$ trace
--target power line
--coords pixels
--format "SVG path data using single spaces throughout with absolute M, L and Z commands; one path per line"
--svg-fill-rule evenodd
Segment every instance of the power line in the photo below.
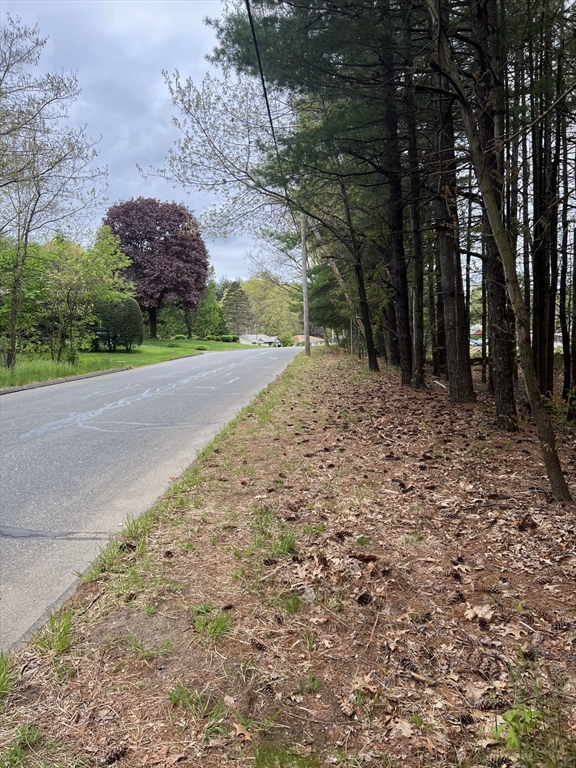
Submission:
M 261 58 L 256 33 L 254 22 L 250 5 L 250 0 L 245 0 L 252 36 L 254 46 L 257 59 L 261 82 L 267 110 L 270 125 L 273 139 L 275 145 L 276 153 L 280 169 L 283 176 L 282 165 L 271 112 L 267 90 L 263 70 Z

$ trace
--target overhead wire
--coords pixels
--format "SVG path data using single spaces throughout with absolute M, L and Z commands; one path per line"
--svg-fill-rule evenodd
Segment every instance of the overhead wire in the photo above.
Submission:
M 283 177 L 282 164 L 271 111 L 267 89 L 265 81 L 259 46 L 256 34 L 255 26 L 250 4 L 250 0 L 245 0 L 252 37 L 254 47 L 257 59 L 261 82 L 269 120 L 279 166 Z

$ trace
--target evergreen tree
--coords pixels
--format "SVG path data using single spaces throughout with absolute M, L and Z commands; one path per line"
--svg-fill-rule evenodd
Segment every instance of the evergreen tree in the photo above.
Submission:
M 234 334 L 239 335 L 253 331 L 254 319 L 248 295 L 242 288 L 240 281 L 235 281 L 226 289 L 222 299 L 221 307 L 228 330 Z

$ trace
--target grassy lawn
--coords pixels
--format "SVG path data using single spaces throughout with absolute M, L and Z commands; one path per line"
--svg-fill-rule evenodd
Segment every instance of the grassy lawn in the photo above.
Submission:
M 77 364 L 56 363 L 48 359 L 38 359 L 20 358 L 13 370 L 0 369 L 0 389 L 99 371 L 125 367 L 139 367 L 169 360 L 183 356 L 198 354 L 203 351 L 228 351 L 250 348 L 241 344 L 199 340 L 148 340 L 140 347 L 135 348 L 129 353 L 122 350 L 115 353 L 81 353 Z

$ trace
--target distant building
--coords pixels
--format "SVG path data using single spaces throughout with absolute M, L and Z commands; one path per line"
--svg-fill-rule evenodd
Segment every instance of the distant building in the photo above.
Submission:
M 315 346 L 326 343 L 323 338 L 312 336 L 310 336 L 310 345 Z M 296 335 L 294 338 L 294 346 L 303 346 L 305 343 L 305 335 Z
M 239 338 L 239 343 L 248 345 L 252 345 L 272 347 L 278 347 L 282 346 L 281 339 L 277 336 L 269 336 L 265 334 L 242 334 Z

